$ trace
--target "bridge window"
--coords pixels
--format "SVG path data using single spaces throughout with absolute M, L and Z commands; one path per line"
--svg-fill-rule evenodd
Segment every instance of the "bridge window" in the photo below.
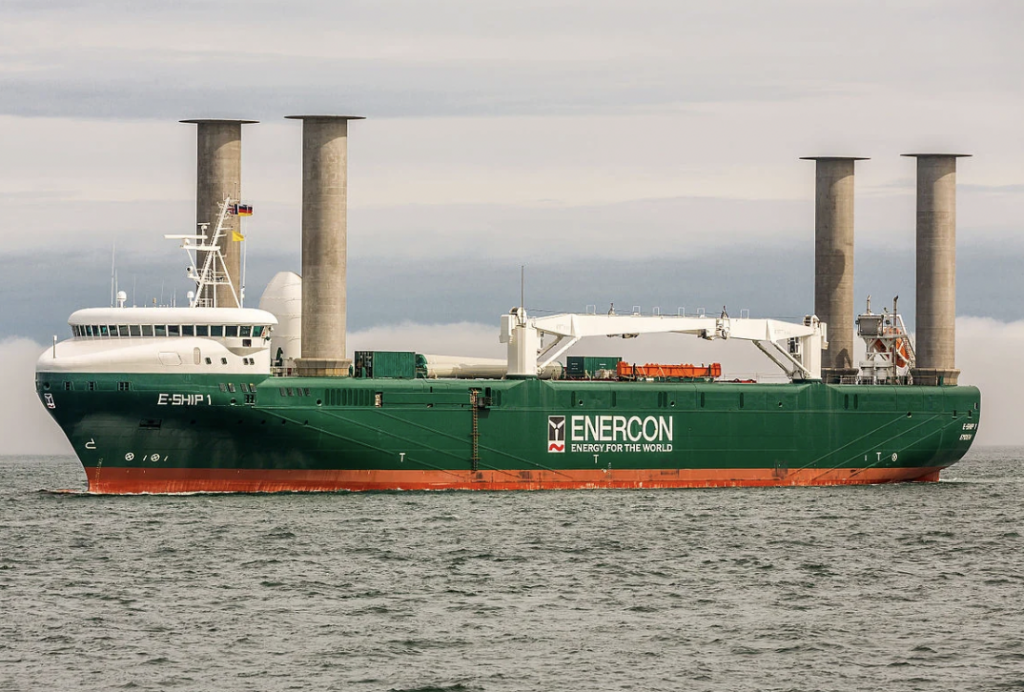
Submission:
M 229 325 L 225 327 L 225 337 L 238 337 L 238 325 Z
M 180 325 L 168 325 L 167 330 L 167 336 L 172 337 L 176 337 L 180 335 Z
M 228 383 L 227 385 L 229 393 L 234 393 L 236 392 L 236 388 L 234 384 L 235 383 Z
M 182 336 L 194 336 L 194 325 L 182 325 Z
M 257 325 L 252 327 L 252 337 L 261 337 L 265 327 Z
M 99 332 L 101 337 L 105 337 L 109 336 L 108 330 L 108 326 L 106 325 L 99 325 Z
M 135 337 L 140 337 L 142 334 L 142 329 L 141 325 L 130 325 L 130 336 Z
M 239 336 L 244 337 L 251 337 L 252 333 L 252 326 L 242 326 L 238 328 L 240 329 Z
M 129 337 L 129 329 L 128 325 L 118 325 L 118 332 L 120 337 Z
M 167 329 L 165 325 L 154 325 L 155 332 L 155 336 L 159 337 L 163 337 L 167 336 Z
M 196 333 L 195 335 L 204 337 L 209 336 L 209 325 L 196 325 L 195 329 Z
M 210 326 L 210 336 L 215 337 L 224 337 L 224 327 L 220 325 Z

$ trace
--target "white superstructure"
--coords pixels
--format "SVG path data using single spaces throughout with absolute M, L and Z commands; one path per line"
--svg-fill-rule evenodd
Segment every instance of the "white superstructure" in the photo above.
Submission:
M 40 356 L 36 371 L 55 372 L 81 372 L 191 374 L 245 373 L 266 374 L 270 372 L 269 339 L 278 320 L 268 311 L 242 308 L 129 308 L 87 308 L 75 312 L 68 318 L 73 338 L 57 343 Z

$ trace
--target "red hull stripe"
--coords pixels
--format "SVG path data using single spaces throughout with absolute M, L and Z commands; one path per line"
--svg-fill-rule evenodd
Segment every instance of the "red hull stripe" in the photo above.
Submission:
M 937 481 L 941 467 L 812 469 L 793 470 L 783 475 L 774 469 L 587 469 L 556 471 L 487 471 L 334 470 L 193 469 L 90 467 L 86 469 L 90 492 L 113 494 L 142 493 L 229 492 L 279 492 L 405 490 L 527 490 L 605 488 L 665 488 L 847 485 L 913 481 Z

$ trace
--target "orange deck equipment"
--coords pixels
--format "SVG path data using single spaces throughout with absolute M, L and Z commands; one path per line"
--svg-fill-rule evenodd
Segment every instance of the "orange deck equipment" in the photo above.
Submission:
M 648 363 L 642 366 L 619 361 L 617 368 L 619 378 L 633 379 L 639 378 L 678 379 L 709 379 L 721 376 L 721 363 L 697 366 L 690 364 L 669 365 Z

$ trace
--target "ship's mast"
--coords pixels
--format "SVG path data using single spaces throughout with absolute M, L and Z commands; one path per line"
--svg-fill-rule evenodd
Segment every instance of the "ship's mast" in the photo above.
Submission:
M 188 276 L 196 282 L 196 291 L 190 302 L 189 307 L 218 307 L 216 286 L 227 286 L 233 301 L 232 305 L 241 305 L 225 259 L 223 248 L 225 242 L 244 242 L 244 238 L 227 238 L 228 230 L 227 217 L 237 202 L 228 197 L 219 205 L 219 213 L 212 239 L 208 235 L 209 223 L 198 223 L 199 231 L 196 235 L 164 235 L 168 239 L 178 239 L 182 241 L 181 246 L 189 258 Z M 203 258 L 200 267 L 198 258 Z

